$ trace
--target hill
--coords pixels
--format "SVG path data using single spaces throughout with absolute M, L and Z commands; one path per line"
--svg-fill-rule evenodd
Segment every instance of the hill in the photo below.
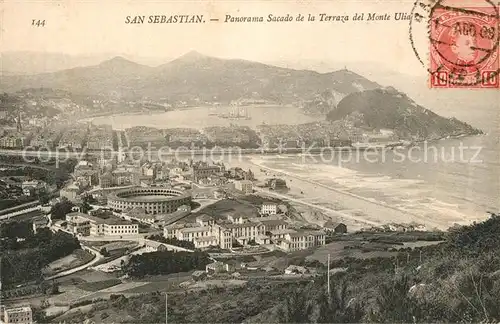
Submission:
M 251 98 L 282 103 L 288 103 L 311 100 L 318 94 L 330 91 L 339 100 L 346 95 L 361 90 L 379 88 L 378 84 L 348 70 L 342 70 L 330 73 L 321 73 L 305 70 L 296 70 L 268 65 L 256 62 L 234 59 L 224 59 L 206 56 L 196 52 L 190 52 L 166 64 L 154 67 L 138 64 L 120 57 L 114 58 L 97 65 L 69 69 L 51 73 L 46 73 L 29 76 L 4 76 L 0 82 L 0 91 L 12 92 L 27 88 L 37 88 L 41 87 L 66 90 L 73 93 L 89 95 L 104 95 L 116 93 L 125 98 L 149 97 L 158 99 L 165 98 L 176 100 L 218 101 L 227 102 L 244 98 Z
M 425 139 L 429 140 L 442 138 L 448 136 L 478 134 L 482 132 L 469 125 L 454 118 L 444 118 L 429 110 L 417 104 L 405 94 L 396 90 L 390 86 L 388 88 L 369 90 L 353 93 L 347 96 L 340 101 L 335 109 L 331 110 L 327 116 L 327 120 L 333 121 L 349 118 L 354 119 L 356 126 L 363 127 L 367 127 L 371 129 L 379 129 L 384 128 L 393 129 L 400 138 Z
M 29 88 L 49 88 L 69 91 L 76 94 L 93 95 L 101 94 L 108 95 L 117 92 L 129 92 L 134 93 L 135 85 L 135 81 L 140 80 L 152 72 L 152 68 L 147 66 L 138 64 L 120 57 L 115 58 L 105 61 L 97 65 L 84 67 L 73 68 L 51 73 L 45 73 L 33 75 L 4 76 L 0 81 L 0 90 L 8 92 L 17 91 Z
M 170 292 L 168 308 L 169 323 L 201 322 L 234 323 L 395 323 L 497 323 L 500 319 L 500 278 L 498 269 L 500 265 L 500 242 L 498 238 L 500 227 L 500 216 L 494 215 L 485 222 L 452 229 L 444 235 L 445 241 L 437 245 L 399 249 L 393 258 L 342 258 L 331 262 L 331 269 L 347 269 L 330 275 L 331 297 L 326 292 L 326 275 L 322 274 L 311 280 L 274 280 L 270 278 L 249 280 L 247 287 L 225 288 L 216 287 L 195 291 Z M 83 322 L 88 319 L 98 322 L 109 317 L 108 322 L 122 323 L 137 322 L 159 323 L 165 318 L 165 302 L 162 291 L 130 297 L 115 295 L 108 301 L 95 302 L 88 313 L 70 312 L 52 322 Z

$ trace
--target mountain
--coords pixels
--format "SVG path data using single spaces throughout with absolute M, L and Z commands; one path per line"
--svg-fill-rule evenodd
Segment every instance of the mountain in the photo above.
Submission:
M 94 95 L 99 94 L 104 95 L 108 95 L 115 92 L 122 93 L 128 92 L 133 96 L 135 89 L 135 82 L 148 76 L 154 69 L 148 66 L 138 64 L 121 57 L 116 57 L 96 65 L 85 67 L 78 67 L 51 73 L 47 73 L 32 75 L 5 76 L 0 81 L 0 90 L 7 92 L 17 91 L 28 88 L 49 88 L 69 91 L 77 94 Z
M 162 64 L 171 60 L 164 57 L 155 57 L 133 56 L 123 54 L 101 53 L 100 54 L 78 55 L 60 53 L 44 52 L 22 51 L 8 51 L 4 52 L 0 52 L 0 65 L 1 69 L 0 73 L 2 76 L 19 75 L 29 75 L 45 73 L 50 73 L 73 68 L 96 65 L 115 56 L 123 56 L 137 63 L 155 66 Z
M 443 138 L 443 137 L 470 134 L 478 134 L 482 132 L 465 123 L 460 121 L 455 118 L 444 118 L 429 110 L 417 104 L 405 94 L 391 87 L 369 90 L 350 94 L 341 100 L 335 109 L 334 109 L 327 114 L 327 120 L 334 121 L 349 118 L 355 121 L 356 126 L 374 129 L 379 129 L 384 128 L 393 129 L 400 138 L 427 139 L 427 140 Z
M 2 75 L 29 75 L 54 72 L 60 70 L 74 68 L 80 66 L 85 66 L 94 65 L 106 59 L 107 55 L 72 55 L 60 53 L 21 51 L 10 51 L 0 53 L 0 65 L 2 68 Z
M 30 76 L 4 76 L 0 81 L 0 91 L 12 92 L 25 88 L 45 87 L 65 90 L 80 94 L 91 95 L 103 95 L 116 92 L 125 97 L 134 97 L 168 98 L 174 100 L 230 101 L 248 97 L 277 102 L 287 103 L 311 100 L 318 94 L 328 91 L 339 100 L 348 94 L 366 89 L 373 89 L 381 86 L 349 70 L 344 70 L 328 73 L 320 73 L 312 71 L 283 68 L 256 62 L 234 59 L 223 59 L 208 56 L 192 51 L 168 63 L 155 68 L 135 63 L 120 57 L 114 58 L 97 65 L 69 69 L 51 73 L 47 73 Z

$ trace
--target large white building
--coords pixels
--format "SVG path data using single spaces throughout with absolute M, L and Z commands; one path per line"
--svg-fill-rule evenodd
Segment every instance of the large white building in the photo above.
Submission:
M 98 235 L 112 236 L 131 235 L 139 233 L 139 225 L 114 217 L 105 218 L 101 218 L 78 212 L 74 212 L 66 215 L 66 220 L 68 224 L 68 228 L 72 233 L 87 236 L 87 235 L 100 236 Z
M 253 185 L 252 181 L 248 180 L 238 180 L 240 181 L 235 181 L 235 188 L 245 194 L 249 194 L 253 193 Z
M 274 203 L 263 203 L 261 207 L 261 214 L 264 215 L 276 215 L 278 212 L 278 205 Z
M 325 244 L 325 233 L 322 231 L 298 231 L 294 233 L 287 233 L 283 239 L 279 242 L 279 247 L 286 251 L 294 251 L 307 249 L 312 247 L 321 246 Z
M 10 323 L 21 324 L 32 324 L 33 322 L 32 314 L 32 310 L 30 306 L 21 306 L 19 307 L 15 307 L 7 308 L 3 309 L 3 323 L 10 324 Z
M 272 241 L 280 248 L 286 251 L 295 251 L 325 244 L 325 233 L 318 231 L 298 231 L 288 228 L 288 223 L 283 220 L 263 218 L 263 221 L 250 221 L 239 216 L 232 215 L 228 215 L 226 221 L 216 223 L 213 218 L 207 215 L 202 215 L 197 218 L 195 224 L 175 224 L 164 227 L 164 236 L 168 238 L 174 238 L 181 240 L 189 241 L 194 243 L 195 248 L 206 248 L 211 246 L 215 246 L 225 249 L 232 249 L 234 240 L 245 246 L 253 241 L 259 244 L 268 244 Z

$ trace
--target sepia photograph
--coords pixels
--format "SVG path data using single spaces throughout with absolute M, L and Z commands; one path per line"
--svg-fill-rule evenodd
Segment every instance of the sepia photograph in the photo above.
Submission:
M 120 0 L 0 0 L 0 323 L 148 323 L 500 323 L 500 83 L 500 5 L 489 0 L 232 0 L 130 1 Z

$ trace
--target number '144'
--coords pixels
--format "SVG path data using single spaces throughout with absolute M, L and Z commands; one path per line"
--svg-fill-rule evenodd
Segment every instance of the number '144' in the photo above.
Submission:
M 45 20 L 33 19 L 32 20 L 32 26 L 39 27 L 44 27 L 45 25 Z

